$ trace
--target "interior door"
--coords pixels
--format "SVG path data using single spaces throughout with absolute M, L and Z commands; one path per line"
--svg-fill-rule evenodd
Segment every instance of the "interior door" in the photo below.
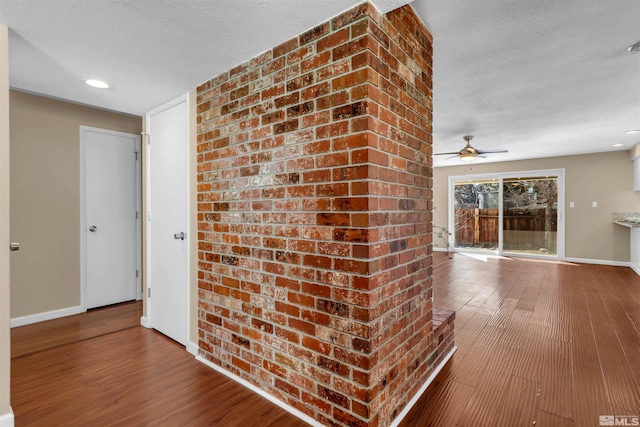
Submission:
M 187 336 L 188 247 L 186 234 L 188 221 L 187 164 L 188 139 L 187 132 L 187 102 L 185 100 L 147 115 L 148 149 L 148 253 L 148 308 L 147 313 L 151 327 L 186 346 Z
M 137 169 L 139 136 L 92 128 L 82 127 L 81 132 L 83 159 L 83 202 L 84 208 L 83 229 L 85 257 L 85 287 L 83 308 L 88 309 L 136 299 L 138 294 L 137 277 L 138 244 L 137 231 L 137 188 L 138 184 Z

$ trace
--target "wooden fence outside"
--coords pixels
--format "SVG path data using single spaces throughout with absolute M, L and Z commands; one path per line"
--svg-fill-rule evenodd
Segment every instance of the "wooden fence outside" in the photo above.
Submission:
M 504 242 L 504 249 L 540 248 L 549 247 L 549 237 L 547 232 L 557 232 L 557 209 L 549 210 L 550 230 L 545 229 L 547 210 L 543 208 L 531 209 L 512 208 L 504 210 L 503 220 Z M 499 209 L 457 208 L 455 218 L 455 238 L 456 246 L 469 247 L 497 248 L 498 244 L 499 222 Z

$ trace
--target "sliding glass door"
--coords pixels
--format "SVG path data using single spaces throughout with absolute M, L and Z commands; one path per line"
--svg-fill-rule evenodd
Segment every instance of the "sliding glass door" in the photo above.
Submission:
M 563 196 L 563 170 L 533 171 L 518 173 L 506 173 L 489 176 L 479 175 L 468 177 L 450 177 L 450 208 L 449 229 L 452 234 L 456 251 L 478 251 L 495 253 L 558 258 L 563 256 L 562 251 L 563 246 L 562 235 L 563 225 L 560 219 Z
M 503 251 L 507 252 L 557 256 L 558 196 L 558 177 L 553 175 L 548 177 L 506 178 L 503 182 Z
M 454 182 L 454 239 L 456 248 L 460 248 L 495 251 L 498 247 L 499 239 L 499 197 L 500 191 L 498 179 L 473 179 Z

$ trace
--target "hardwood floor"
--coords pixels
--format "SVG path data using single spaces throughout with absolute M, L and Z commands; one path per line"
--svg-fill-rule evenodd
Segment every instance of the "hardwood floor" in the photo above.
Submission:
M 629 268 L 550 262 L 528 259 L 482 259 L 458 254 L 450 261 L 440 252 L 434 255 L 434 306 L 456 310 L 455 331 L 458 351 L 404 420 L 401 426 L 532 426 L 569 426 L 578 427 L 599 426 L 599 415 L 640 415 L 640 278 Z
M 434 255 L 434 306 L 456 310 L 455 328 L 458 351 L 404 420 L 402 426 L 532 426 L 598 426 L 600 415 L 640 415 L 640 278 L 629 268 L 546 262 L 522 259 L 478 259 L 457 254 L 450 260 L 440 252 Z M 197 361 L 180 346 L 158 333 L 138 326 L 140 313 L 123 307 L 113 307 L 96 313 L 95 319 L 65 319 L 12 329 L 12 404 L 18 426 L 84 425 L 225 426 L 299 426 L 303 422 Z M 120 309 L 119 320 L 111 319 L 108 311 Z
M 11 328 L 11 357 L 15 358 L 63 345 L 74 343 L 128 328 L 139 326 L 142 313 L 142 301 L 134 301 L 90 310 L 85 313 L 19 327 Z
M 139 326 L 140 310 L 135 303 L 110 307 L 85 314 L 12 329 L 12 345 L 20 350 L 12 360 L 11 402 L 18 426 L 247 426 L 296 426 L 305 425 L 300 420 L 247 389 L 197 361 L 180 345 L 158 333 Z

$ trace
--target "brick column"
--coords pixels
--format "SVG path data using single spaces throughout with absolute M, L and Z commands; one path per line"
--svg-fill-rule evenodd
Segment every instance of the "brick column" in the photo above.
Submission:
M 409 5 L 382 16 L 372 5 L 365 3 L 198 86 L 199 354 L 323 423 L 348 426 L 388 425 L 422 385 L 444 350 L 452 345 L 451 334 L 444 344 L 435 342 L 432 321 L 431 267 L 431 100 L 431 36 Z

